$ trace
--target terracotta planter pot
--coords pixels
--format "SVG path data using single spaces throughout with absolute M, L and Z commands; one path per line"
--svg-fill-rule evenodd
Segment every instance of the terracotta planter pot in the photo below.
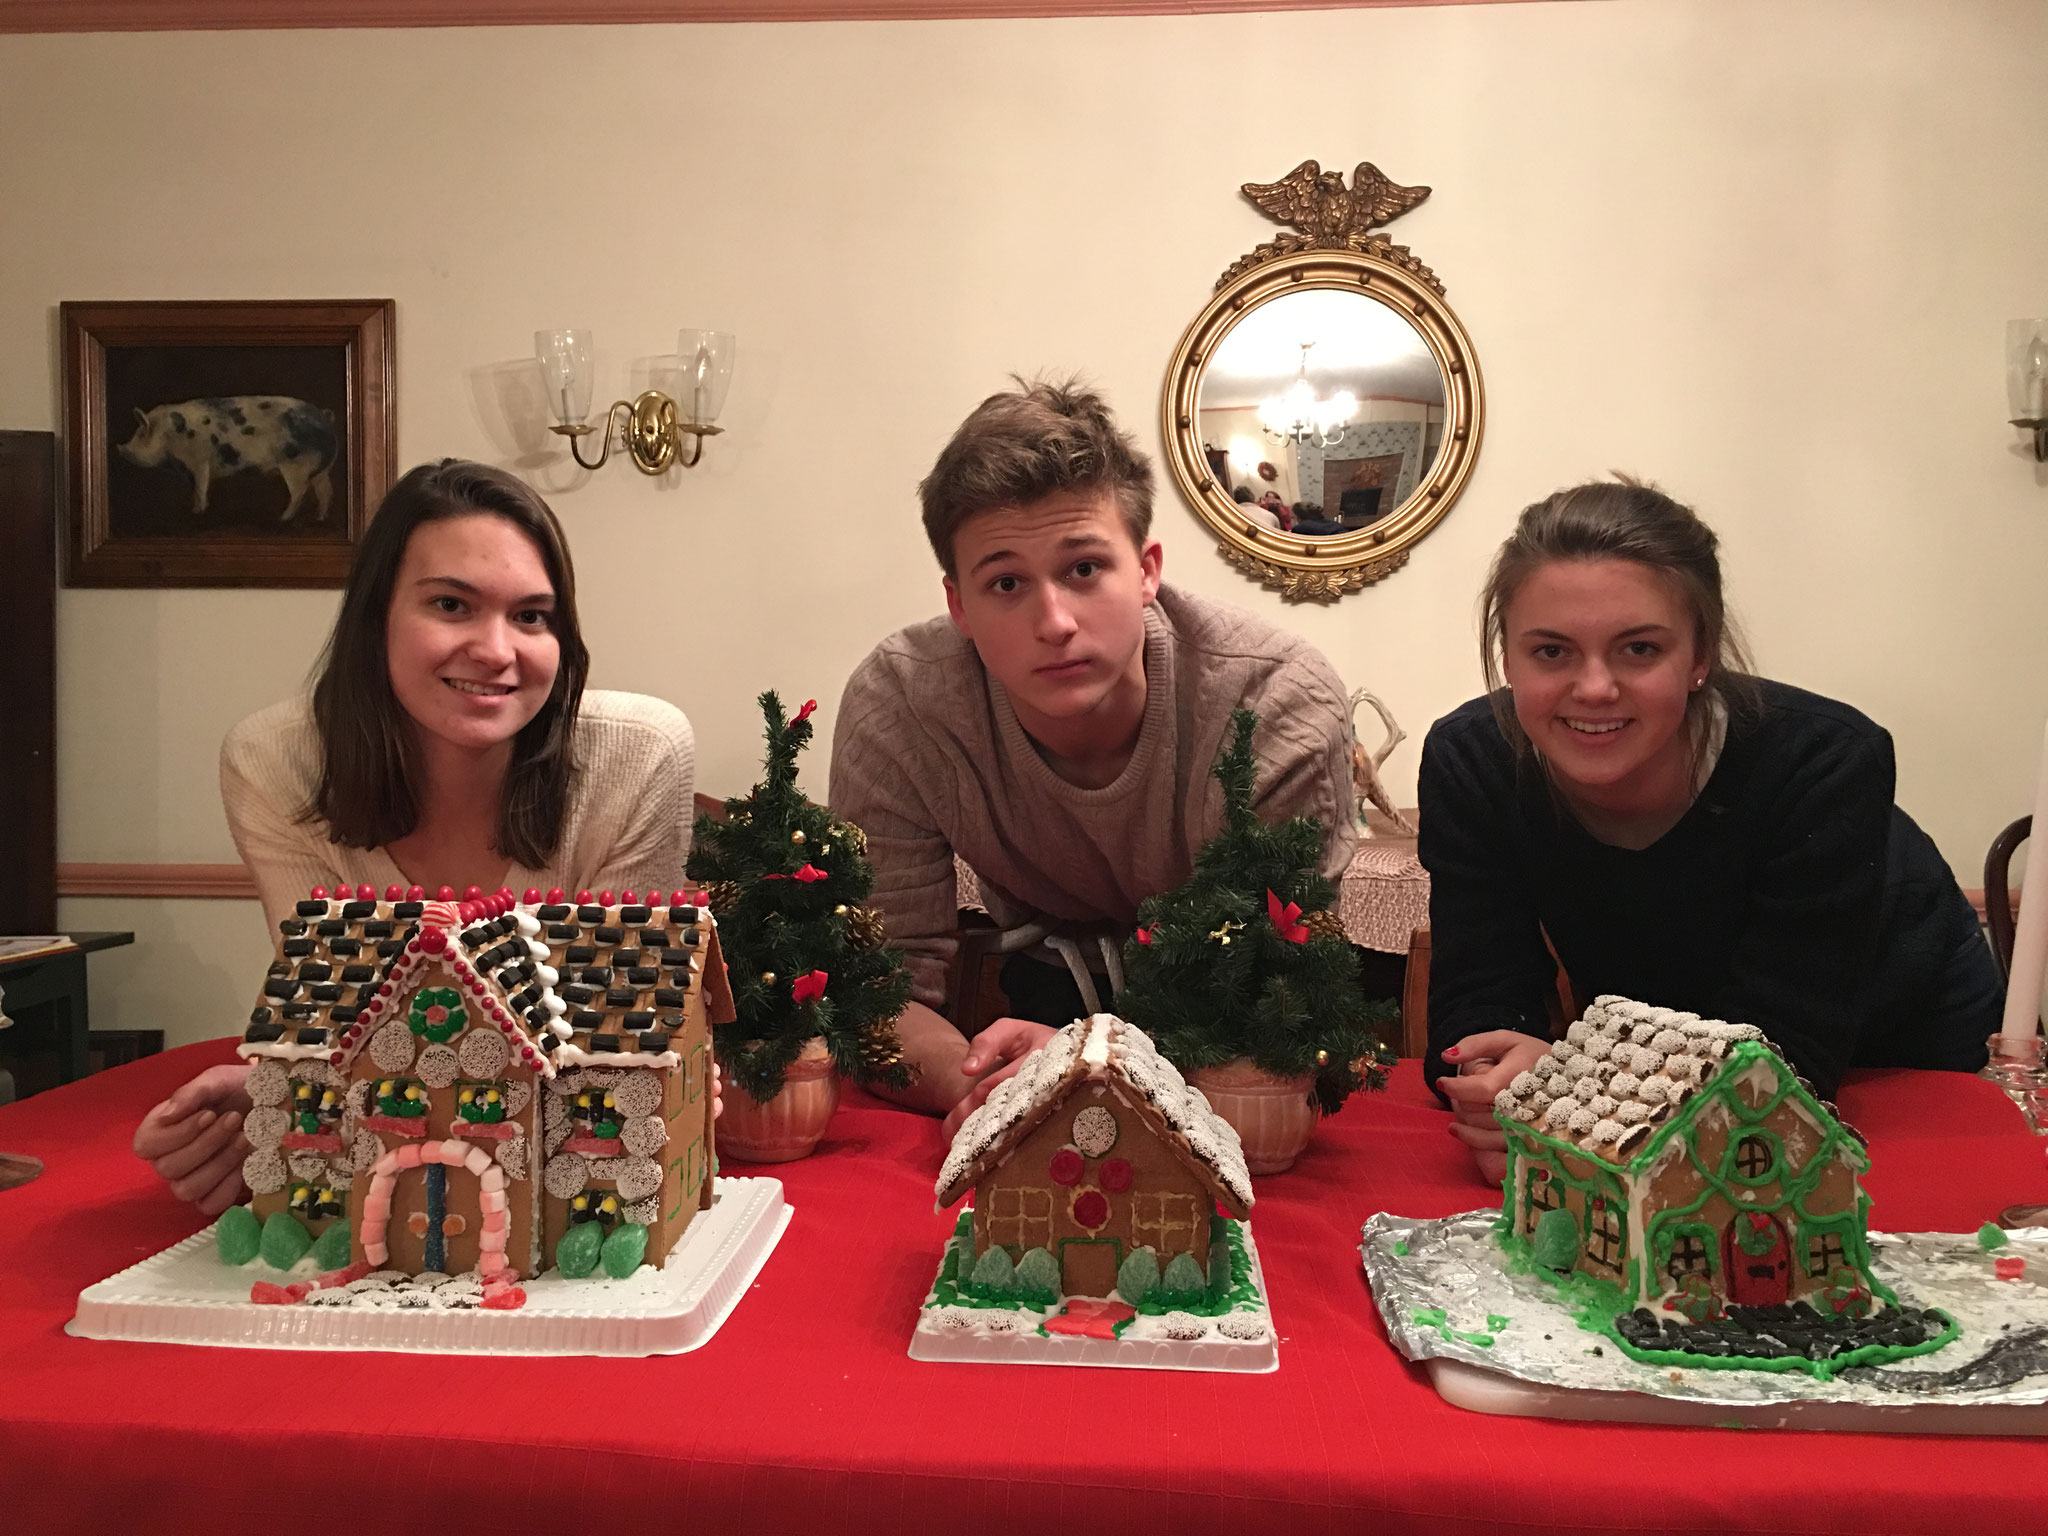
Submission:
M 1308 1144 L 1320 1114 L 1313 1097 L 1313 1074 L 1282 1077 L 1273 1075 L 1240 1058 L 1221 1065 L 1192 1071 L 1186 1076 L 1208 1099 L 1213 1107 L 1239 1134 L 1248 1170 L 1254 1174 L 1272 1174 L 1287 1170 Z
M 783 1088 L 764 1105 L 728 1080 L 722 1095 L 723 1107 L 715 1126 L 715 1147 L 722 1158 L 759 1163 L 785 1162 L 810 1155 L 825 1131 L 839 1100 L 838 1078 L 822 1041 L 814 1038 L 787 1071 Z

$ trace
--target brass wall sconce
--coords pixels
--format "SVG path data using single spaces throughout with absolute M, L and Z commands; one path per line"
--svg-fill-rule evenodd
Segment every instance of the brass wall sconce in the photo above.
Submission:
M 2006 332 L 2006 369 L 2011 425 L 2031 433 L 2034 457 L 2039 461 L 2048 461 L 2048 320 L 2021 319 L 2008 321 Z
M 598 426 L 588 422 L 594 381 L 592 333 L 584 330 L 537 330 L 534 343 L 554 421 L 549 430 L 569 438 L 573 458 L 585 469 L 596 470 L 605 465 L 616 442 L 644 474 L 659 475 L 677 462 L 688 468 L 700 462 L 704 440 L 724 430 L 715 424 L 726 400 L 737 346 L 733 334 L 684 328 L 677 336 L 682 375 L 678 399 L 651 388 L 631 400 L 614 401 Z M 580 448 L 582 437 L 601 433 L 599 456 L 594 463 L 584 458 Z M 686 456 L 683 439 L 690 439 Z

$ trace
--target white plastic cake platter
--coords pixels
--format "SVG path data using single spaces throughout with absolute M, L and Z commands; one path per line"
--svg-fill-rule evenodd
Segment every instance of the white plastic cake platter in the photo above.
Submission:
M 237 1268 L 219 1262 L 213 1226 L 83 1291 L 67 1333 L 84 1338 L 256 1348 L 520 1355 L 644 1356 L 690 1352 L 708 1341 L 738 1304 L 776 1246 L 792 1215 L 779 1179 L 715 1178 L 714 1204 L 696 1219 L 662 1267 L 643 1266 L 629 1277 L 568 1280 L 553 1270 L 520 1283 L 528 1298 L 521 1308 L 499 1311 L 438 1299 L 423 1287 L 367 1284 L 352 1297 L 336 1293 L 333 1303 L 257 1304 L 249 1299 L 252 1282 L 312 1278 L 311 1261 L 301 1261 L 306 1273 L 281 1274 L 258 1259 Z M 467 1296 L 468 1277 L 454 1277 L 439 1289 Z

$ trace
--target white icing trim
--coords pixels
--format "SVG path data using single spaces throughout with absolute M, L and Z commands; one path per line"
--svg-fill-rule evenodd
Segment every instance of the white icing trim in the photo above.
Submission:
M 640 1067 L 675 1068 L 681 1064 L 681 1057 L 673 1050 L 659 1053 L 631 1052 L 592 1054 L 577 1046 L 564 1044 L 554 1047 L 551 1054 L 556 1065 L 599 1067 Z
M 335 1050 L 345 1049 L 337 1044 L 311 1045 L 276 1041 L 272 1042 L 244 1042 L 236 1047 L 236 1054 L 246 1059 L 261 1057 L 295 1062 L 315 1059 L 325 1062 Z M 331 1027 L 309 1025 L 303 1027 Z

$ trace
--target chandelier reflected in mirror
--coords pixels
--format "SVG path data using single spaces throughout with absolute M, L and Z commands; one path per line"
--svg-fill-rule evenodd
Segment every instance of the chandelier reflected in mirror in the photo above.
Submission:
M 1278 442 L 1311 443 L 1326 449 L 1342 444 L 1345 428 L 1357 413 L 1357 400 L 1349 391 L 1339 390 L 1326 397 L 1319 397 L 1307 378 L 1308 355 L 1315 341 L 1299 343 L 1302 354 L 1298 378 L 1284 393 L 1261 400 L 1257 411 L 1264 434 Z

